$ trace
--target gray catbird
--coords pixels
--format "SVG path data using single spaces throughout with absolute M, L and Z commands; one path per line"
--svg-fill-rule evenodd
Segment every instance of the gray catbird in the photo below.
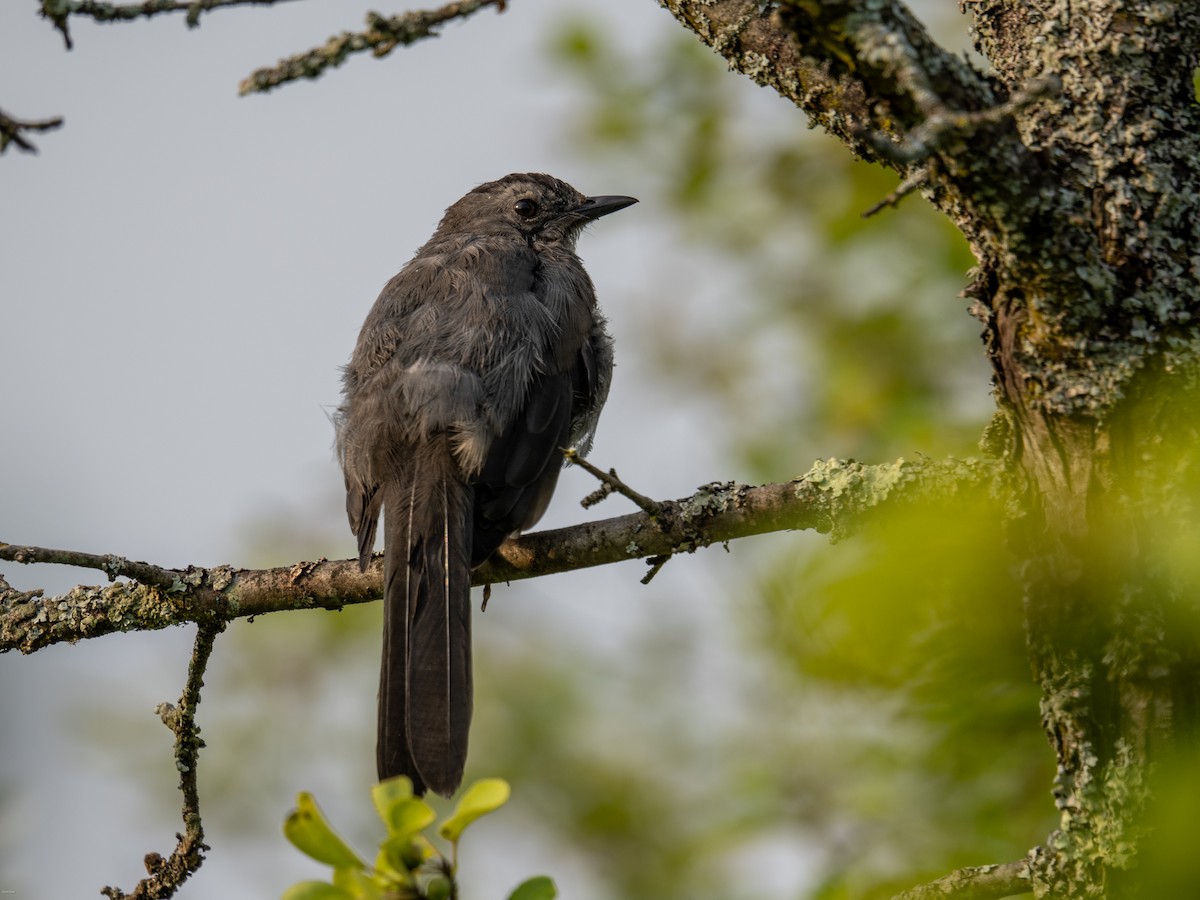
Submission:
M 469 576 L 508 536 L 533 525 L 547 508 L 568 445 L 586 453 L 609 388 L 613 345 L 596 305 L 593 285 L 575 252 L 576 239 L 588 222 L 637 202 L 628 196 L 587 197 L 563 182 L 543 174 L 513 174 L 474 189 L 448 209 L 433 236 L 383 289 L 366 319 L 343 380 L 343 401 L 336 416 L 338 454 L 345 474 L 347 512 L 364 571 L 370 562 L 381 507 L 385 518 L 385 615 L 378 717 L 377 767 L 380 779 L 406 774 L 419 794 L 429 789 L 449 797 L 462 781 L 472 703 Z

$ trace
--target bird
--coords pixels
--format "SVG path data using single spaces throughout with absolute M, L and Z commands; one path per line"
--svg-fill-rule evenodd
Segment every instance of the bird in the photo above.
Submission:
M 587 224 L 638 202 L 625 195 L 586 196 L 563 181 L 545 174 L 524 172 L 479 185 L 448 208 L 432 236 L 384 287 L 365 319 L 342 380 L 342 400 L 335 413 L 336 449 L 345 480 L 347 520 L 357 540 L 359 568 L 369 568 L 382 511 L 384 551 L 384 616 L 376 762 L 380 780 L 405 774 L 419 797 L 428 790 L 450 797 L 462 782 L 472 710 L 470 574 L 509 537 L 533 526 L 546 510 L 570 446 L 583 456 L 590 449 L 613 370 L 613 343 L 596 302 L 594 286 L 575 250 L 578 237 Z

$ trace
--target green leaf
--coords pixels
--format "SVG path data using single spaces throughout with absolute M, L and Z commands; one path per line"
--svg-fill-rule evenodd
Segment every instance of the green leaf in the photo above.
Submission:
M 407 874 L 414 871 L 434 853 L 428 842 L 413 840 L 412 835 L 395 835 L 385 840 L 381 845 L 381 857 L 385 858 L 388 869 L 400 874 L 402 880 L 406 881 L 410 880 Z
M 311 794 L 307 792 L 300 792 L 297 798 L 297 807 L 286 818 L 283 829 L 286 838 L 302 852 L 319 862 L 338 868 L 356 867 L 361 869 L 366 865 L 351 848 L 333 830 L 324 817 Z
M 451 882 L 446 878 L 442 876 L 437 876 L 429 881 L 426 887 L 426 897 L 430 900 L 445 900 L 451 895 Z
M 509 896 L 506 900 L 553 900 L 558 896 L 556 886 L 552 879 L 547 876 L 537 876 L 529 879 L 518 886 Z
M 293 885 L 286 890 L 282 896 L 281 900 L 355 900 L 352 895 L 328 882 L 312 881 L 305 881 Z
M 511 789 L 507 782 L 498 778 L 478 780 L 470 786 L 459 801 L 452 816 L 442 823 L 438 831 L 442 837 L 452 842 L 457 842 L 465 828 L 477 819 L 499 808 L 509 799 Z
M 378 814 L 385 824 L 390 826 L 388 811 L 396 802 L 413 798 L 412 785 L 410 779 L 406 776 L 401 775 L 381 781 L 373 786 L 371 790 L 372 799 Z
M 344 891 L 356 900 L 384 900 L 384 887 L 380 879 L 367 874 L 362 868 L 340 868 L 335 870 L 333 877 L 333 885 Z
M 384 820 L 388 828 L 390 837 L 402 837 L 407 839 L 422 831 L 436 820 L 436 813 L 431 806 L 421 799 L 411 798 L 396 800 L 388 809 Z
M 382 878 L 389 885 L 407 884 L 411 883 L 411 878 L 399 859 L 394 860 L 386 848 L 386 841 L 375 858 L 374 869 L 378 877 Z

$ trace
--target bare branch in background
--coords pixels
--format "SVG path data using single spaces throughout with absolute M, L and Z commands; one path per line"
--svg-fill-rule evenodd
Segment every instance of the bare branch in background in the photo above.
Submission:
M 340 66 L 350 54 L 369 51 L 377 58 L 385 56 L 398 46 L 411 44 L 424 38 L 438 36 L 438 28 L 451 20 L 465 18 L 485 7 L 491 6 L 503 13 L 506 0 L 456 0 L 437 9 L 412 11 L 396 16 L 386 17 L 374 12 L 367 14 L 367 29 L 360 32 L 344 32 L 328 39 L 323 45 L 281 60 L 275 66 L 259 69 L 242 81 L 239 87 L 239 94 L 265 92 L 297 79 L 319 77 L 326 69 Z
M 67 22 L 71 16 L 89 18 L 101 23 L 127 21 L 139 18 L 149 18 L 163 13 L 186 12 L 187 27 L 198 27 L 201 14 L 220 8 L 254 5 L 273 5 L 288 0 L 146 0 L 142 3 L 126 4 L 116 4 L 91 0 L 41 0 L 41 15 L 52 22 L 55 28 L 62 34 L 68 50 L 74 48 Z
M 0 110 L 0 153 L 4 152 L 10 144 L 14 144 L 17 148 L 29 153 L 38 153 L 37 147 L 24 136 L 22 132 L 34 132 L 41 133 L 56 129 L 62 126 L 64 120 L 60 117 L 42 120 L 26 121 L 13 118 Z
M 264 92 L 302 78 L 317 78 L 328 69 L 339 66 L 352 54 L 370 51 L 376 58 L 385 56 L 398 46 L 411 44 L 425 38 L 438 36 L 440 27 L 453 20 L 466 18 L 485 7 L 493 7 L 499 12 L 506 10 L 506 0 L 455 0 L 435 9 L 410 11 L 393 17 L 372 12 L 367 15 L 365 31 L 345 32 L 330 38 L 322 45 L 284 59 L 273 66 L 258 69 L 239 84 L 239 94 Z M 220 9 L 244 6 L 272 6 L 289 0 L 146 0 L 140 3 L 119 4 L 94 0 L 40 0 L 40 14 L 62 34 L 67 50 L 74 48 L 68 22 L 72 17 L 89 19 L 101 23 L 125 22 L 183 11 L 188 27 L 198 27 L 202 14 Z M 12 143 L 26 152 L 38 152 L 21 132 L 44 131 L 62 126 L 62 118 L 26 122 L 14 119 L 0 112 L 0 154 Z
M 200 622 L 189 667 L 187 679 L 178 706 L 163 702 L 156 710 L 163 722 L 175 735 L 174 756 L 176 767 L 180 774 L 180 789 L 183 795 L 182 813 L 184 832 L 177 835 L 177 846 L 166 860 L 157 853 L 148 853 L 143 861 L 150 877 L 141 880 L 130 894 L 114 887 L 106 887 L 100 892 L 111 900 L 146 900 L 172 897 L 178 889 L 202 864 L 204 852 L 210 849 L 203 841 L 204 836 L 199 807 L 198 782 L 198 753 L 204 743 L 199 736 L 200 731 L 195 722 L 196 709 L 200 701 L 204 675 L 216 637 L 226 627 L 222 621 Z

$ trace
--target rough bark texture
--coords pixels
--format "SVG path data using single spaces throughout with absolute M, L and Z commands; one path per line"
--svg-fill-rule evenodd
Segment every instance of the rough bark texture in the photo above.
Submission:
M 1200 51 L 1200 3 L 1181 0 L 962 0 L 978 46 L 993 68 L 984 75 L 938 46 L 899 0 L 797 0 L 768 4 L 745 0 L 660 0 L 661 4 L 743 74 L 782 93 L 862 157 L 894 167 L 961 228 L 979 260 L 968 287 L 994 369 L 999 415 L 990 434 L 1002 450 L 1022 505 L 1011 542 L 1023 573 L 1030 662 L 1043 690 L 1042 717 L 1059 765 L 1054 794 L 1062 824 L 1028 859 L 1029 882 L 1038 897 L 1141 897 L 1146 874 L 1135 869 L 1153 762 L 1192 738 L 1200 722 L 1200 656 L 1195 645 L 1193 587 L 1180 584 L 1163 549 L 1197 524 L 1193 503 L 1200 470 L 1195 376 L 1200 328 L 1200 119 L 1192 82 Z
M 1042 721 L 1059 759 L 1056 792 L 1062 824 L 1031 868 L 1039 895 L 1116 897 L 1139 893 L 1133 872 L 1150 763 L 1195 726 L 1198 691 L 1195 646 L 1174 646 L 1167 626 L 1190 600 L 1157 574 L 1156 550 L 1172 527 L 1188 527 L 1193 512 L 1170 498 L 1183 497 L 1196 465 L 1194 378 L 1200 281 L 1198 261 L 1200 127 L 1191 76 L 1200 44 L 1200 4 L 1078 1 L 1035 4 L 970 2 L 979 49 L 994 63 L 996 81 L 1011 92 L 1030 76 L 1053 72 L 1062 86 L 1055 101 L 1029 107 L 1015 121 L 1021 140 L 1035 160 L 1038 190 L 1028 192 L 1029 213 L 1018 233 L 998 239 L 986 231 L 970 234 L 981 263 L 971 289 L 985 323 L 1000 399 L 1014 426 L 1010 453 L 1015 470 L 1025 477 L 1028 515 L 1017 550 L 1026 560 L 1026 611 L 1031 663 L 1043 690 Z M 971 222 L 970 208 L 947 209 L 961 223 Z

